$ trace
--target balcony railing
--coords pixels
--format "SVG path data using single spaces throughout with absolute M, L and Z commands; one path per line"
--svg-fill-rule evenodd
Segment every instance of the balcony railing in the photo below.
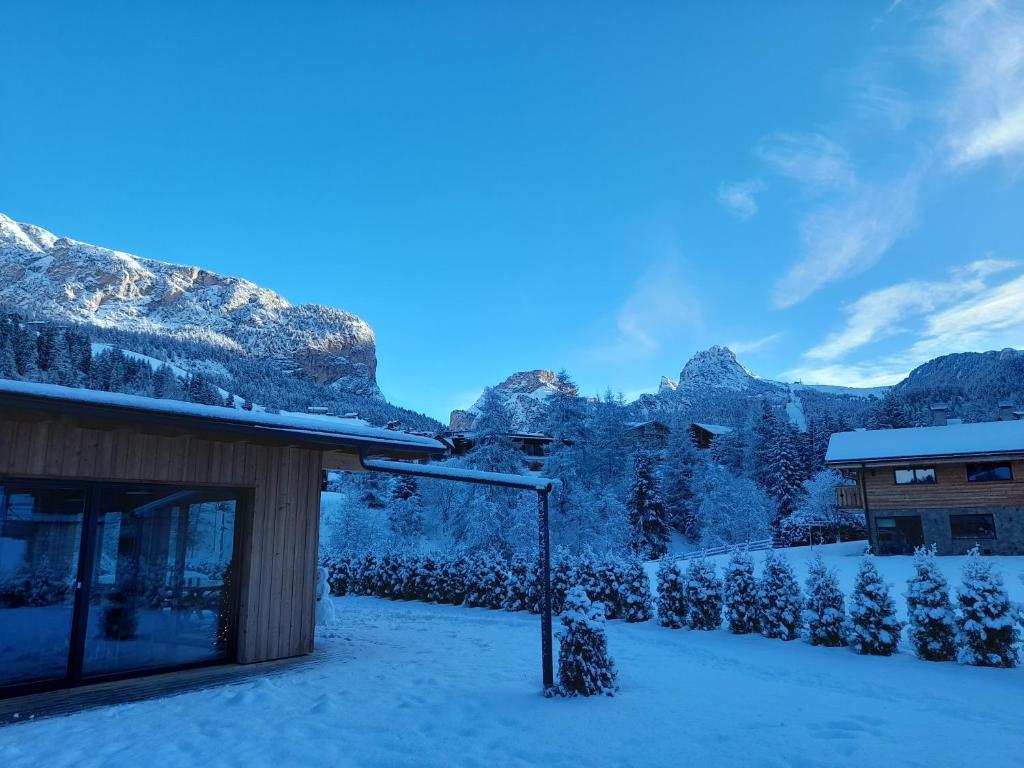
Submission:
M 863 503 L 860 486 L 855 485 L 836 486 L 837 506 L 841 509 L 863 509 Z

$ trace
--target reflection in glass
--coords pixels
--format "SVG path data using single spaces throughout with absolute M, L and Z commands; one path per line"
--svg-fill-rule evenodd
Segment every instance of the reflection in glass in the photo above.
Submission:
M 236 492 L 208 490 L 104 488 L 98 513 L 83 667 L 85 677 L 216 660 L 226 657 L 232 605 L 230 584 L 236 507 Z
M 82 489 L 39 488 L 0 484 L 0 686 L 64 678 L 67 672 L 85 497 Z

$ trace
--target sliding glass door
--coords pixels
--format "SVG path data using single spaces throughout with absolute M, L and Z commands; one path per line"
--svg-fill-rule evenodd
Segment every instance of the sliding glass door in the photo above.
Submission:
M 71 642 L 86 494 L 83 488 L 40 487 L 27 484 L 7 483 L 0 480 L 0 687 L 39 681 L 58 680 L 66 677 Z
M 233 489 L 202 489 L 175 487 L 83 484 L 76 487 L 42 483 L 6 483 L 0 478 L 0 688 L 31 683 L 52 685 L 218 661 L 230 658 L 234 610 L 235 527 L 243 492 Z

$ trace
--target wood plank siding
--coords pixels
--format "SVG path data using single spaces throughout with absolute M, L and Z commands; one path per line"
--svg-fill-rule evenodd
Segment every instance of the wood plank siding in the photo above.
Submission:
M 252 503 L 238 515 L 239 610 L 237 660 L 244 663 L 284 658 L 311 652 L 313 644 L 315 570 L 318 550 L 320 473 L 324 451 L 315 448 L 248 441 L 236 438 L 149 430 L 122 423 L 104 424 L 60 416 L 37 418 L 32 414 L 1 411 L 0 416 L 0 477 L 70 479 L 91 481 L 165 483 L 188 486 L 221 486 L 249 489 Z M 334 463 L 343 463 L 336 454 Z
M 966 463 L 953 463 L 919 462 L 889 466 L 868 467 L 862 471 L 868 506 L 873 510 L 903 510 L 933 508 L 990 507 L 1013 507 L 1024 506 L 1024 461 L 1012 461 L 1013 479 L 1008 481 L 980 482 L 967 482 Z M 936 480 L 935 484 L 913 484 L 897 485 L 895 479 L 894 470 L 913 467 L 930 467 L 935 469 Z

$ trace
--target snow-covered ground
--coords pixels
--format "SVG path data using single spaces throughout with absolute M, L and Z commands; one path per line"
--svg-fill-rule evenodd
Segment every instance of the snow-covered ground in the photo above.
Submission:
M 318 635 L 318 664 L 274 677 L 153 701 L 124 705 L 0 729 L 0 764 L 8 768 L 118 766 L 468 766 L 858 766 L 1022 766 L 1024 669 L 1001 670 L 922 662 L 905 653 L 889 658 L 860 657 L 849 651 L 726 633 L 663 629 L 655 624 L 608 623 L 609 647 L 618 664 L 621 690 L 615 698 L 545 699 L 539 694 L 539 624 L 537 616 L 358 597 L 334 598 L 339 626 Z

